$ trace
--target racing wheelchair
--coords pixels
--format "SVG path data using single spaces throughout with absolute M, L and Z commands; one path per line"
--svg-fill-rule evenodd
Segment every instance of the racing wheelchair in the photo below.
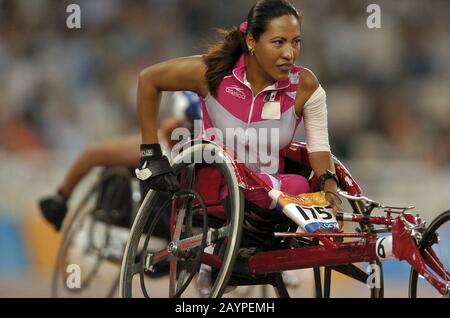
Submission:
M 119 293 L 123 297 L 135 297 L 139 292 L 145 297 L 172 297 L 191 296 L 192 283 L 203 265 L 211 266 L 211 282 L 210 297 L 222 297 L 229 286 L 255 285 L 264 284 L 272 285 L 278 297 L 290 297 L 281 275 L 282 271 L 310 268 L 314 268 L 315 297 L 330 297 L 332 271 L 340 272 L 358 282 L 371 286 L 367 296 L 377 298 L 383 297 L 384 287 L 381 261 L 391 258 L 407 261 L 411 266 L 409 293 L 411 297 L 421 296 L 422 278 L 432 286 L 437 295 L 450 296 L 448 238 L 440 239 L 439 234 L 447 235 L 450 217 L 450 211 L 440 214 L 427 229 L 420 218 L 407 212 L 414 207 L 394 207 L 384 206 L 364 196 L 359 186 L 341 162 L 333 156 L 335 169 L 339 179 L 340 196 L 346 199 L 352 213 L 338 212 L 335 219 L 326 205 L 304 205 L 303 201 L 311 198 L 277 194 L 279 212 L 261 210 L 244 200 L 244 189 L 250 191 L 262 188 L 271 192 L 252 171 L 237 161 L 219 146 L 209 142 L 203 141 L 192 145 L 180 153 L 173 161 L 173 168 L 180 181 L 181 190 L 173 195 L 152 191 L 147 194 L 134 221 L 125 250 L 121 269 Z M 309 178 L 311 189 L 317 192 L 317 179 L 309 165 L 305 143 L 292 143 L 285 153 L 285 173 L 299 173 Z M 164 215 L 170 215 L 169 227 L 170 238 L 167 244 L 160 246 L 154 245 L 155 231 L 160 227 Z M 145 280 L 146 273 L 156 273 L 163 267 L 169 268 L 169 283 Z M 337 221 L 353 222 L 359 225 L 356 232 L 341 232 L 337 226 L 330 226 Z M 309 231 L 299 230 L 302 224 L 287 216 L 293 208 L 304 224 L 320 224 Z M 378 284 L 368 284 L 373 272 L 368 273 L 355 264 L 362 262 L 370 263 L 374 269 Z M 384 215 L 372 216 L 374 209 L 380 209 Z M 324 267 L 323 288 L 320 267 Z M 249 185 L 248 180 L 252 180 L 259 186 Z
M 116 292 L 118 286 L 121 260 L 131 225 L 140 203 L 140 192 L 136 189 L 138 183 L 133 180 L 132 171 L 125 167 L 110 167 L 102 170 L 96 180 L 85 193 L 76 206 L 72 209 L 64 226 L 61 242 L 54 266 L 51 293 L 52 297 L 112 297 Z M 79 275 L 79 281 L 69 282 L 74 274 Z

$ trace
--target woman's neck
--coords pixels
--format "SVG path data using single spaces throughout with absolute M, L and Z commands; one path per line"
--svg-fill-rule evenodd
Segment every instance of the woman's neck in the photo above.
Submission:
M 251 85 L 252 90 L 254 97 L 266 87 L 276 82 L 276 81 L 267 74 L 261 67 L 255 58 L 251 56 L 247 56 L 246 67 L 246 78 Z

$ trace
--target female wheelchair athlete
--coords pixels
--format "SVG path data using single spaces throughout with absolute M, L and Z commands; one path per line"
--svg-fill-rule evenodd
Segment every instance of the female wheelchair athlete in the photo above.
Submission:
M 212 267 L 212 285 L 209 297 L 221 297 L 229 286 L 268 284 L 273 286 L 279 297 L 290 297 L 281 277 L 281 271 L 308 268 L 314 268 L 316 297 L 330 297 L 331 273 L 334 270 L 370 286 L 370 297 L 383 297 L 384 288 L 381 261 L 391 257 L 408 262 L 411 266 L 409 293 L 411 297 L 422 296 L 421 289 L 425 286 L 419 278 L 424 278 L 439 295 L 448 296 L 450 292 L 449 274 L 448 239 L 439 241 L 440 232 L 447 236 L 450 217 L 450 210 L 438 216 L 427 229 L 420 218 L 407 212 L 411 207 L 387 207 L 365 197 L 358 185 L 345 167 L 334 157 L 335 169 L 339 179 L 340 195 L 348 200 L 352 213 L 337 213 L 336 220 L 359 223 L 358 231 L 345 233 L 335 230 L 296 231 L 299 226 L 280 212 L 259 210 L 244 200 L 243 190 L 257 189 L 245 183 L 249 178 L 259 182 L 250 169 L 234 160 L 221 147 L 209 142 L 202 142 L 191 146 L 179 154 L 173 161 L 173 168 L 180 181 L 182 189 L 174 195 L 152 191 L 147 194 L 134 221 L 124 253 L 121 271 L 119 293 L 124 297 L 133 297 L 139 290 L 146 297 L 170 297 L 193 296 L 189 291 L 202 263 Z M 305 144 L 293 142 L 285 154 L 287 173 L 295 171 L 310 176 L 311 172 L 308 162 Z M 170 215 L 170 238 L 168 243 L 162 247 L 155 244 L 155 230 L 159 228 L 165 215 Z M 165 290 L 163 281 L 145 281 L 146 273 L 157 272 L 164 265 L 169 267 L 169 283 Z M 366 261 L 377 267 L 378 284 L 368 284 L 372 273 L 367 273 L 354 264 Z M 196 163 L 195 158 L 202 158 L 206 152 L 216 159 L 208 163 Z M 295 197 L 285 207 L 302 208 Z M 383 209 L 386 216 L 371 216 L 375 208 Z M 319 267 L 325 267 L 323 293 Z M 309 180 L 313 189 L 317 189 L 317 180 L 313 175 Z M 351 242 L 345 242 L 343 238 L 350 238 Z M 220 193 L 226 188 L 226 196 Z M 320 219 L 320 211 L 314 216 Z M 392 234 L 383 237 L 382 233 Z

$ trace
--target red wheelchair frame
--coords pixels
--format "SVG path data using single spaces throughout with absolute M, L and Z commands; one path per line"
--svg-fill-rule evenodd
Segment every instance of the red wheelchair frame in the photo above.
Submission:
M 157 207 L 158 192 L 150 191 L 144 200 L 133 225 L 127 245 L 122 266 L 120 285 L 121 296 L 132 297 L 132 277 L 139 272 L 144 295 L 148 296 L 143 281 L 143 271 L 153 271 L 155 265 L 166 260 L 170 262 L 169 296 L 178 297 L 184 292 L 202 263 L 211 266 L 216 273 L 210 297 L 221 297 L 228 283 L 243 285 L 268 284 L 262 278 L 272 277 L 270 282 L 280 296 L 289 296 L 281 277 L 281 271 L 314 268 L 316 284 L 316 295 L 321 297 L 319 267 L 325 267 L 325 297 L 329 296 L 331 268 L 366 283 L 369 275 L 352 264 L 362 262 L 378 263 L 391 256 L 398 260 L 406 260 L 412 267 L 410 278 L 410 296 L 415 298 L 417 286 L 417 273 L 421 275 L 443 296 L 450 296 L 450 274 L 431 247 L 436 240 L 434 227 L 450 221 L 450 210 L 438 216 L 428 229 L 419 217 L 406 212 L 414 207 L 394 207 L 384 206 L 362 195 L 361 189 L 344 165 L 333 156 L 335 167 L 340 183 L 339 195 L 348 201 L 354 213 L 337 212 L 336 221 L 359 223 L 360 232 L 325 232 L 317 231 L 312 233 L 276 232 L 273 236 L 295 243 L 268 249 L 259 249 L 247 255 L 239 265 L 244 267 L 244 271 L 237 273 L 236 261 L 242 238 L 244 214 L 244 189 L 249 191 L 258 189 L 271 190 L 246 166 L 236 160 L 222 148 L 210 142 L 202 142 L 185 149 L 174 160 L 174 170 L 179 177 L 182 190 L 171 198 L 172 204 L 170 222 L 170 238 L 167 247 L 150 252 L 147 245 L 160 217 L 164 215 L 163 206 Z M 286 166 L 285 173 L 298 172 L 308 177 L 312 191 L 317 191 L 317 179 L 311 172 L 306 145 L 302 143 L 292 143 L 283 154 Z M 210 146 L 225 162 L 209 164 L 182 161 L 202 152 Z M 203 217 L 203 230 L 199 235 L 192 231 L 192 218 L 188 214 Z M 227 209 L 220 194 L 222 182 L 227 179 L 229 204 Z M 184 266 L 194 256 L 195 262 L 189 274 L 178 274 L 178 262 L 182 263 L 183 271 L 188 272 Z M 371 288 L 372 297 L 383 297 L 383 286 Z M 143 247 L 139 243 L 148 223 L 149 229 Z M 214 246 L 217 241 L 219 249 L 210 253 L 203 250 L 208 246 Z M 377 216 L 370 215 L 375 208 L 384 210 L 385 215 Z M 312 244 L 295 245 L 298 240 L 309 238 Z M 392 249 L 392 256 L 382 252 L 384 247 Z M 390 233 L 392 237 L 380 237 L 378 233 Z M 219 222 L 211 228 L 208 219 Z M 343 238 L 357 239 L 345 243 Z M 293 164 L 287 170 L 289 161 Z M 242 273 L 249 278 L 244 280 Z M 392 244 L 383 245 L 391 240 Z M 233 277 L 240 279 L 229 280 Z
M 364 202 L 367 210 L 360 214 L 342 213 L 337 213 L 336 217 L 338 221 L 347 221 L 368 225 L 386 225 L 386 230 L 392 232 L 393 255 L 398 261 L 405 260 L 422 276 L 443 295 L 450 295 L 450 285 L 446 280 L 450 275 L 431 249 L 427 252 L 428 257 L 422 257 L 418 245 L 424 225 L 419 217 L 414 216 L 406 211 L 414 207 L 397 208 L 393 207 L 384 207 L 385 216 L 369 216 L 374 207 L 383 208 L 380 204 L 362 196 L 362 192 L 360 187 L 342 163 L 333 156 L 336 171 L 342 186 L 346 191 L 339 191 L 342 196 L 354 202 Z M 379 238 L 376 231 L 367 230 L 360 233 L 356 232 L 337 233 L 323 232 L 318 231 L 313 233 L 273 233 L 278 237 L 305 237 L 318 239 L 323 245 L 259 252 L 249 257 L 248 264 L 251 274 L 266 274 L 290 270 L 347 264 L 352 263 L 378 261 L 383 260 L 377 252 Z M 263 182 L 248 168 L 244 164 L 234 163 L 235 171 L 240 184 L 251 190 L 259 188 L 246 186 L 246 180 L 252 180 L 264 188 Z M 284 155 L 289 159 L 309 165 L 308 157 L 305 144 L 293 142 Z M 208 207 L 214 206 L 218 201 L 218 197 L 211 197 L 211 183 L 201 181 L 199 191 Z M 204 253 L 202 262 L 218 269 L 221 264 L 220 256 Z M 357 241 L 344 243 L 334 239 L 347 237 L 362 239 Z M 310 181 L 312 189 L 317 186 L 317 178 L 313 177 Z M 427 267 L 428 265 L 439 277 L 434 275 Z M 358 207 L 363 210 L 364 203 Z

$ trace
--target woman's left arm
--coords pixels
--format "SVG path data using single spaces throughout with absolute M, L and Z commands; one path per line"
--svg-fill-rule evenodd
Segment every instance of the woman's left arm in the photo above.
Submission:
M 326 173 L 328 170 L 334 173 L 335 171 L 330 149 L 328 137 L 327 112 L 326 105 L 326 95 L 317 78 L 312 71 L 308 69 L 304 69 L 301 74 L 296 97 L 296 113 L 303 116 L 309 158 L 310 164 L 316 176 L 319 177 Z M 337 185 L 335 179 L 327 178 L 323 185 L 323 191 L 327 192 L 326 198 L 335 212 L 342 210 L 340 206 L 340 201 L 337 195 Z

